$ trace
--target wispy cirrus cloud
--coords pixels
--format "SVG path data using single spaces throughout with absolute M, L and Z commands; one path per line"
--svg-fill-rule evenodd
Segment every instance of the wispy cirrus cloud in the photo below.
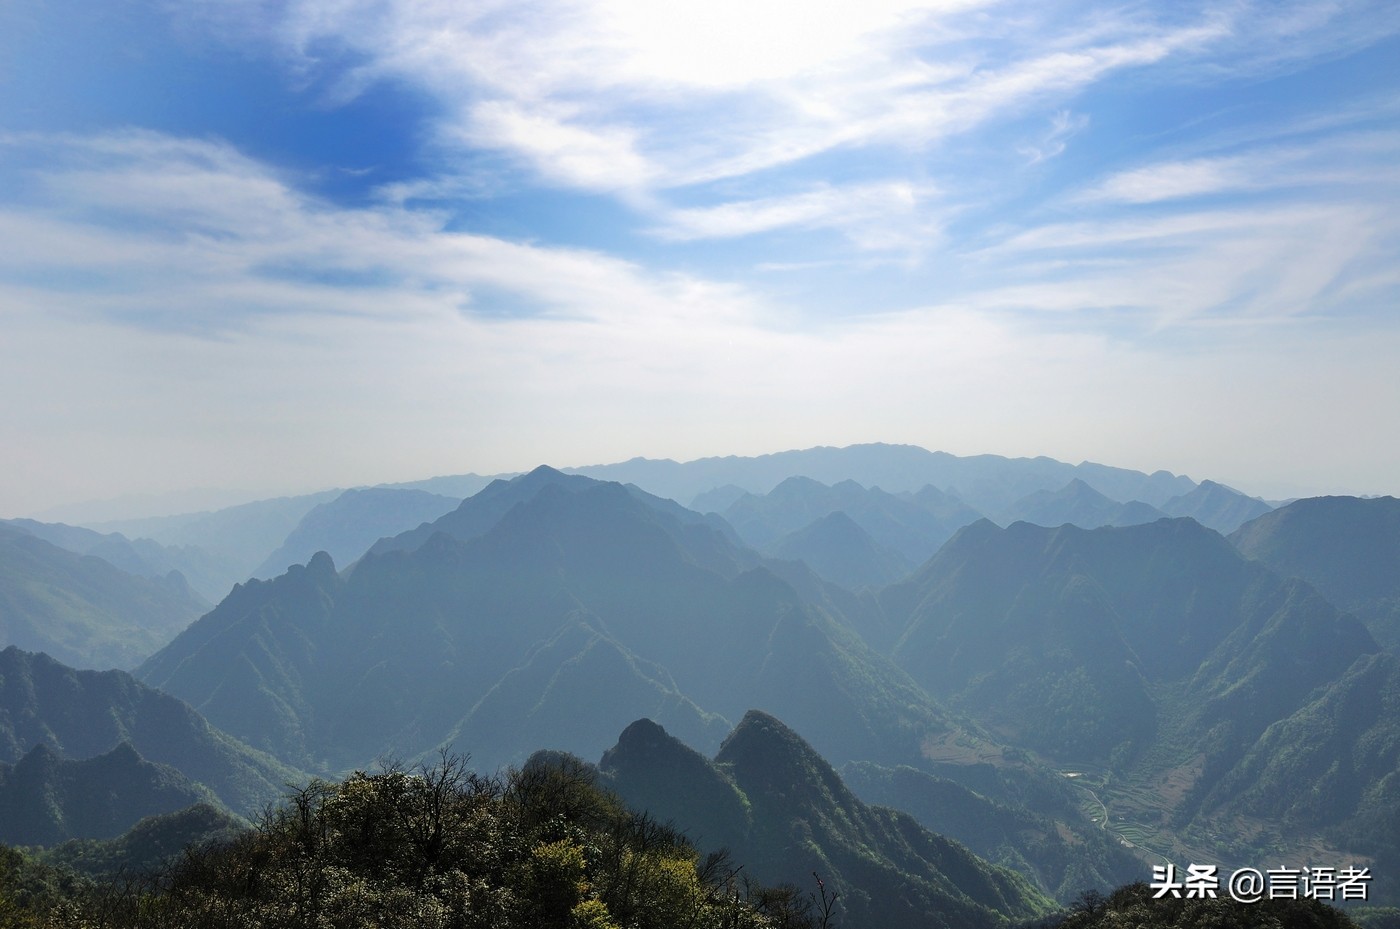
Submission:
M 1326 55 L 1400 28 L 1400 20 L 1375 3 L 1366 9 L 1306 3 L 1184 4 L 1163 8 L 988 0 L 807 4 L 784 0 L 689 0 L 661 5 L 624 0 L 591 3 L 539 0 L 524 4 L 430 0 L 293 0 L 242 19 L 225 0 L 205 0 L 180 15 L 279 50 L 299 73 L 328 72 L 342 100 L 379 81 L 403 81 L 433 94 L 442 109 L 435 133 L 447 176 L 473 152 L 496 152 L 535 183 L 619 197 L 645 218 L 645 227 L 673 241 L 793 227 L 826 228 L 848 219 L 848 237 L 876 245 L 860 209 L 843 209 L 879 190 L 957 185 L 956 175 L 921 175 L 918 154 L 1001 121 L 1032 115 L 1049 119 L 1050 129 L 1015 146 L 1032 166 L 1059 155 L 1090 118 L 1069 108 L 1084 90 L 1135 69 L 1163 68 L 1178 81 L 1188 67 L 1213 74 L 1274 66 L 1299 56 Z M 765 179 L 792 167 L 856 152 L 874 156 L 872 166 L 855 173 L 823 169 L 780 204 Z M 1122 191 L 1208 183 L 1212 166 L 1201 162 L 1157 177 L 1121 178 Z M 897 252 L 908 237 L 885 237 Z M 929 214 L 922 225 L 933 229 L 941 220 Z
M 1188 25 L 1125 23 L 1116 35 L 1082 35 L 1077 26 L 1029 7 L 979 0 L 826 5 L 819 9 L 792 2 L 651 4 L 620 2 L 589 4 L 541 2 L 520 5 L 353 1 L 332 4 L 292 2 L 269 30 L 303 68 L 315 68 L 318 47 L 351 49 L 363 62 L 340 78 L 348 93 L 377 79 L 408 80 L 432 90 L 449 108 L 443 135 L 509 151 L 555 180 L 610 190 L 685 184 L 772 167 L 840 146 L 880 143 L 923 144 L 1038 95 L 1069 92 L 1115 69 L 1153 62 L 1229 34 L 1217 17 Z M 613 172 L 550 172 L 554 160 L 591 159 L 600 151 L 621 157 Z M 1000 49 L 968 42 L 969 30 L 989 26 Z M 1079 35 L 1084 44 L 1043 53 L 1058 34 Z M 523 127 L 542 128 L 553 143 L 541 147 Z
M 1245 371 L 1250 381 L 1207 419 L 1234 420 L 1267 395 L 1292 396 L 1292 371 L 1268 367 L 1278 352 L 1335 344 L 1338 365 L 1314 365 L 1321 395 L 1336 401 L 1362 386 L 1388 398 L 1396 392 L 1358 363 L 1359 337 L 1314 329 L 1308 313 L 1281 319 L 1301 300 L 1313 308 L 1398 286 L 1379 269 L 1348 271 L 1394 223 L 1378 212 L 1279 212 L 1248 219 L 1226 212 L 1156 220 L 1048 224 L 963 259 L 984 266 L 987 281 L 947 300 L 915 302 L 815 324 L 790 302 L 723 278 L 655 271 L 597 250 L 555 247 L 453 230 L 439 214 L 386 203 L 350 209 L 300 193 L 294 179 L 224 144 L 141 131 L 98 136 L 9 140 L 30 152 L 24 198 L 0 206 L 0 311 L 7 337 L 0 349 L 0 389 L 32 399 L 0 414 L 0 440 L 11 451 L 11 473 L 58 499 L 111 493 L 115 474 L 125 489 L 149 490 L 226 483 L 284 488 L 395 479 L 432 469 L 497 470 L 626 456 L 645 434 L 650 453 L 693 457 L 713 451 L 716 433 L 696 423 L 721 423 L 725 448 L 748 452 L 821 443 L 841 423 L 841 441 L 909 440 L 965 452 L 1026 450 L 1186 469 L 1163 436 L 1189 425 L 1208 395 Z M 1214 339 L 1207 355 L 1170 351 L 1119 327 L 1083 324 L 1127 306 L 1150 328 L 1184 308 L 1202 321 L 1270 312 L 1266 324 Z M 691 218 L 706 235 L 820 218 L 850 206 L 808 202 L 755 204 L 751 216 Z M 1193 388 L 1146 419 L 1132 419 L 1133 408 L 1179 380 Z M 1077 425 L 1063 410 L 1121 408 L 1109 442 L 1097 416 Z M 1400 350 L 1400 331 L 1371 331 L 1367 351 Z M 1273 304 L 1268 285 L 1295 303 Z M 1255 447 L 1281 452 L 1264 434 Z
M 667 210 L 664 222 L 656 231 L 663 238 L 682 241 L 702 239 L 735 238 L 786 229 L 837 229 L 843 231 L 849 243 L 860 251 L 902 251 L 912 254 L 930 248 L 941 240 L 939 225 L 929 205 L 939 192 L 931 187 L 899 182 L 834 187 L 827 185 L 789 195 L 726 202 L 711 206 Z
M 185 139 L 145 130 L 92 136 L 34 136 L 5 138 L 3 149 L 22 166 L 24 196 L 0 205 L 0 232 L 7 246 L 0 254 L 0 274 L 35 290 L 68 293 L 70 308 L 86 307 L 117 322 L 141 323 L 137 310 L 156 329 L 172 328 L 219 337 L 260 325 L 260 307 L 291 315 L 337 316 L 363 313 L 394 318 L 429 303 L 450 314 L 496 318 L 541 316 L 615 320 L 637 311 L 646 319 L 698 311 L 719 318 L 743 300 L 727 302 L 719 286 L 681 275 L 653 274 L 630 262 L 597 251 L 543 246 L 447 229 L 443 214 L 388 204 L 362 208 L 340 207 L 300 191 L 292 177 L 217 141 Z M 507 313 L 474 295 L 487 289 L 513 309 Z M 385 293 L 415 293 L 424 298 L 405 302 L 380 300 Z
M 1292 140 L 1262 140 L 1234 153 L 1160 161 L 1114 173 L 1082 194 L 1082 200 L 1142 204 L 1213 195 L 1235 195 L 1268 190 L 1314 194 L 1321 189 L 1332 191 L 1349 188 L 1351 193 L 1372 196 L 1379 190 L 1391 190 L 1400 183 L 1400 134 L 1392 131 L 1342 132 L 1302 143 Z
M 499 2 L 495 0 L 302 0 L 241 8 L 225 0 L 202 0 L 177 14 L 247 44 L 276 49 L 291 70 L 329 82 L 333 101 L 350 99 L 379 82 L 402 82 L 431 94 L 441 111 L 433 129 L 438 177 L 396 183 L 388 196 L 448 189 L 450 175 L 479 173 L 482 153 L 490 153 L 514 171 L 514 183 L 616 197 L 641 220 L 638 227 L 674 243 L 800 229 L 837 230 L 863 250 L 908 255 L 910 243 L 942 227 L 946 205 L 920 195 L 912 208 L 899 196 L 884 196 L 896 230 L 878 235 L 861 204 L 895 191 L 963 187 L 967 168 L 951 162 L 931 168 L 927 155 L 956 141 L 990 158 L 1000 145 L 1033 167 L 1060 156 L 1093 117 L 1074 106 L 1080 95 L 1111 80 L 1153 68 L 1170 81 L 1195 81 L 1195 73 L 1257 72 L 1302 57 L 1336 54 L 1400 28 L 1382 2 L 1347 7 L 1302 2 L 1152 5 L 1034 3 L 1021 0 L 890 0 L 812 5 L 786 0 L 688 0 L 660 5 L 632 0 Z M 1212 183 L 1207 174 L 1230 166 L 1201 162 L 1119 180 L 1107 197 Z M 1049 127 L 1023 130 L 1012 144 L 977 137 L 993 126 L 1023 118 Z M 801 181 L 773 183 L 783 172 L 801 172 Z
M 1390 361 L 1400 344 L 1390 309 L 1400 296 L 1394 88 L 1354 89 L 1322 64 L 1395 38 L 1400 12 L 1385 2 L 1082 3 L 1005 0 L 873 3 L 367 0 L 193 0 L 170 7 L 184 37 L 219 34 L 293 90 L 261 96 L 293 112 L 344 114 L 326 139 L 309 140 L 293 118 L 135 131 L 13 137 L 0 144 L 0 388 L 41 398 L 0 414 L 0 447 L 23 449 L 11 467 L 42 483 L 61 460 L 74 484 L 98 479 L 80 466 L 99 457 L 160 484 L 204 467 L 274 479 L 305 461 L 308 484 L 651 454 L 694 455 L 868 439 L 1200 471 L 1229 479 L 1290 458 L 1280 403 L 1311 412 L 1307 433 L 1336 443 L 1330 464 L 1384 463 L 1339 429 L 1359 427 L 1364 413 L 1321 409 L 1367 395 L 1400 407 Z M 387 125 L 406 143 L 363 156 L 357 145 Z M 348 195 L 313 176 L 367 170 Z M 1174 434 L 1217 436 L 1186 460 Z M 1378 75 L 1377 55 L 1358 54 L 1340 69 Z M 1265 406 L 1274 411 L 1240 446 L 1239 425 Z M 250 439 L 216 459 L 229 433 Z M 1236 455 L 1231 470 L 1192 464 Z M 1304 370 L 1317 397 L 1293 383 Z
M 1089 118 L 1082 114 L 1072 114 L 1064 109 L 1055 113 L 1051 119 L 1049 128 L 1041 137 L 1032 142 L 1019 147 L 1018 152 L 1024 156 L 1030 164 L 1036 164 L 1058 156 L 1064 152 L 1070 139 L 1089 124 Z

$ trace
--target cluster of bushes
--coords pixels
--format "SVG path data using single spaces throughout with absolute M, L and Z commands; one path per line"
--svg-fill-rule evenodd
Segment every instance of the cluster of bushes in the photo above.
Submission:
M 160 873 L 93 882 L 18 850 L 0 847 L 0 929 L 461 929 L 827 929 L 834 895 L 819 884 L 816 893 L 752 883 L 723 854 L 703 857 L 674 829 L 625 808 L 614 796 L 596 786 L 593 769 L 571 756 L 554 754 L 501 777 L 480 777 L 454 756 L 410 771 L 394 765 L 374 774 L 357 773 L 340 783 L 313 781 L 230 840 L 189 848 Z M 1247 905 L 1228 900 L 1153 899 L 1149 886 L 1138 883 L 1105 896 L 1088 892 L 1066 912 L 1022 926 L 1028 929 L 1355 929 L 1345 914 L 1313 900 L 1276 900 Z
M 1094 892 L 1085 893 L 1065 913 L 1021 927 L 1025 929 L 1357 929 L 1356 924 L 1343 912 L 1315 899 L 1265 899 L 1255 903 L 1240 903 L 1224 895 L 1213 898 L 1157 898 L 1149 884 L 1138 882 L 1120 888 L 1107 896 Z
M 823 921 L 810 896 L 791 888 L 765 888 L 748 881 L 722 854 L 704 858 L 675 830 L 632 812 L 594 784 L 591 768 L 567 756 L 556 756 L 500 778 L 476 775 L 457 757 L 408 771 L 394 765 L 376 774 L 357 773 L 340 783 L 313 781 L 232 841 L 188 850 L 159 876 L 87 886 L 43 886 L 20 895 L 35 865 L 14 852 L 0 863 L 0 929 L 141 927 L 145 929 L 323 929 L 401 927 L 420 929 L 552 929 L 807 929 Z

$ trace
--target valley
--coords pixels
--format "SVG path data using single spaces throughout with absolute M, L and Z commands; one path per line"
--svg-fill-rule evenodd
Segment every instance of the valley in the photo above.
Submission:
M 55 817 L 0 840 L 32 843 L 34 835 L 109 841 L 149 814 L 172 815 L 195 799 L 245 819 L 307 778 L 350 779 L 385 759 L 420 767 L 449 752 L 487 777 L 547 758 L 575 759 L 625 802 L 684 831 L 703 853 L 725 847 L 763 883 L 797 883 L 816 870 L 843 889 L 838 911 L 856 925 L 923 925 L 914 909 L 889 911 L 888 888 L 902 881 L 936 896 L 986 886 L 988 912 L 1023 917 L 1148 876 L 1153 865 L 1371 867 L 1378 902 L 1395 893 L 1392 783 L 1400 740 L 1396 662 L 1360 621 L 1299 580 L 1246 557 L 1217 530 L 1147 505 L 1125 523 L 1123 502 L 1000 523 L 920 479 L 948 462 L 894 449 L 905 477 L 892 491 L 864 485 L 859 466 L 835 484 L 789 476 L 770 488 L 728 461 L 721 512 L 702 513 L 638 487 L 545 467 L 493 481 L 451 507 L 423 491 L 383 489 L 311 498 L 278 553 L 314 539 L 343 553 L 342 565 L 323 550 L 267 579 L 250 578 L 127 673 L 77 669 L 11 646 L 0 690 L 0 765 L 0 808 L 47 789 Z M 168 796 L 167 806 L 104 812 L 101 827 L 55 787 L 20 787 L 40 769 L 60 771 L 121 744 L 130 798 Z M 995 498 L 1025 492 L 1036 501 L 1110 499 L 1075 477 L 1057 498 L 1007 462 L 996 463 L 976 499 L 1005 513 L 1028 511 Z M 1257 522 L 1281 510 L 1229 501 L 1228 512 L 1266 511 L 1238 533 L 1258 540 Z M 188 526 L 221 526 L 215 514 L 182 523 L 183 545 L 198 545 Z M 963 860 L 936 844 L 948 837 L 982 858 Z M 850 453 L 854 463 L 881 461 L 879 446 Z M 288 502 L 264 510 L 285 528 Z M 26 757 L 37 745 L 56 754 L 41 763 Z M 100 630 L 120 643 L 122 625 Z M 1233 493 L 1211 484 L 1209 500 Z

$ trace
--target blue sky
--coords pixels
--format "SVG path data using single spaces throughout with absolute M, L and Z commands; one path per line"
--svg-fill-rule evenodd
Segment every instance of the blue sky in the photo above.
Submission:
M 12 0 L 0 9 L 0 408 L 0 514 L 21 515 L 77 500 L 222 487 L 253 495 L 466 472 L 594 463 L 640 455 L 682 458 L 867 441 L 909 442 L 962 454 L 1047 455 L 1214 478 L 1259 494 L 1400 491 L 1400 7 L 1389 2 L 1067 3 L 1043 2 L 445 2 L 441 0 L 187 0 L 181 3 Z

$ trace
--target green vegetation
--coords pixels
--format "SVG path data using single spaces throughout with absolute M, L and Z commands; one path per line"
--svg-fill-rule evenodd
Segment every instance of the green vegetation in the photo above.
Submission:
M 428 758 L 441 746 L 471 748 L 484 772 L 522 762 L 541 745 L 595 759 L 638 716 L 662 723 L 630 726 L 600 764 L 600 778 L 629 803 L 686 830 L 699 848 L 729 847 L 759 880 L 809 885 L 814 870 L 841 893 L 830 912 L 864 926 L 996 926 L 1082 892 L 1130 881 L 1152 861 L 1209 861 L 1224 867 L 1287 861 L 1371 864 L 1373 900 L 1390 903 L 1400 891 L 1400 668 L 1357 621 L 1302 580 L 1282 577 L 1189 518 L 1116 529 L 970 524 L 909 579 L 879 591 L 838 589 L 801 562 L 766 561 L 723 524 L 637 490 L 544 469 L 491 486 L 435 522 L 387 540 L 342 574 L 323 551 L 274 580 L 244 583 L 140 668 L 142 678 L 190 701 L 188 705 L 122 672 L 83 672 L 13 647 L 0 651 L 0 841 L 48 844 L 82 836 L 39 857 L 96 875 L 156 866 L 187 840 L 202 842 L 198 821 L 148 820 L 120 846 L 101 842 L 142 817 L 205 799 L 251 819 L 307 770 L 335 779 L 377 757 Z M 896 495 L 794 478 L 767 495 L 726 497 L 752 520 L 743 530 L 802 545 L 824 571 L 879 572 L 865 557 L 917 523 L 910 514 L 938 492 Z M 1385 524 L 1357 530 L 1359 545 L 1392 553 L 1302 564 L 1371 604 L 1397 603 L 1388 504 L 1326 502 L 1285 508 L 1240 530 L 1273 553 L 1323 547 L 1360 507 Z M 498 918 L 624 927 L 596 850 L 573 832 L 531 834 L 499 886 L 555 900 L 542 911 L 513 910 Z M 318 900 L 356 896 L 455 913 L 452 893 L 347 865 L 339 839 L 317 852 Z M 332 533 L 364 530 L 352 513 L 385 515 L 416 496 L 398 492 L 346 494 L 302 523 Z M 702 860 L 680 857 L 653 864 L 653 884 L 714 891 Z M 309 794 L 317 818 L 324 804 L 388 784 L 363 775 Z M 1222 488 L 1200 485 L 1195 503 L 1225 514 L 1246 506 Z M 148 909 L 188 882 L 188 862 L 148 892 Z M 33 580 L 44 572 L 17 555 L 0 565 Z M 1061 503 L 1099 499 L 1087 484 L 1071 487 Z M 276 844 L 273 817 L 259 826 L 265 857 Z M 988 869 L 956 842 L 1016 873 Z M 15 550 L 45 552 L 33 537 Z
M 94 892 L 92 885 L 69 870 L 48 865 L 21 850 L 0 845 L 0 929 L 61 929 L 64 925 L 59 917 L 71 915 L 70 901 L 82 898 Z
M 190 590 L 179 573 L 157 579 L 132 575 L 97 557 L 79 555 L 45 541 L 20 528 L 0 522 L 0 643 L 49 653 L 65 663 L 80 667 L 131 668 L 164 644 L 207 609 L 207 604 Z
M 210 726 L 197 712 L 180 700 L 146 686 L 124 672 L 75 670 L 41 654 L 31 654 L 12 647 L 0 651 L 0 763 L 18 762 L 40 744 L 69 759 L 93 759 L 126 742 L 147 762 L 169 766 L 189 780 L 210 789 L 233 812 L 250 816 L 281 796 L 286 784 L 305 779 L 305 774 L 254 750 Z M 141 816 L 173 807 L 145 807 L 127 819 L 128 825 Z M 203 797 L 189 795 L 180 807 Z M 93 835 L 70 831 L 61 837 Z
M 103 927 L 107 929 L 213 929 L 385 927 L 408 929 L 622 929 L 804 929 L 820 924 L 813 896 L 791 888 L 764 888 L 748 880 L 722 854 L 702 858 L 680 834 L 642 814 L 632 813 L 595 784 L 591 769 L 567 755 L 542 758 L 500 779 L 471 774 L 462 759 L 444 755 L 437 764 L 408 771 L 393 766 L 374 774 L 358 772 L 340 783 L 312 781 L 246 831 L 226 843 L 190 847 L 176 865 L 146 880 L 84 886 L 14 850 L 0 850 L 0 927 L 6 929 Z
M 209 790 L 193 783 L 171 767 L 145 762 L 127 741 L 105 754 L 81 761 L 61 759 L 42 742 L 14 766 L 0 764 L 0 842 L 23 845 L 50 845 L 71 838 L 110 838 L 125 832 L 144 816 L 177 811 L 198 802 L 217 802 Z
M 1066 904 L 1088 888 L 1107 888 L 1133 880 L 1142 874 L 1144 863 L 1124 848 L 1111 831 L 1092 825 L 1103 817 L 1097 801 L 1083 810 L 1083 816 L 1068 815 L 1062 810 L 1056 817 L 995 801 L 956 782 L 905 766 L 888 768 L 864 762 L 844 766 L 841 777 L 864 800 L 909 812 L 928 830 L 958 841 L 988 861 L 1019 872 L 1046 893 Z M 1086 801 L 1093 801 L 1091 792 L 1078 791 Z M 1038 806 L 1053 811 L 1054 803 L 1040 802 Z
M 539 469 L 512 482 L 499 482 L 431 525 L 377 547 L 343 577 L 324 553 L 272 581 L 245 583 L 140 668 L 140 678 L 188 701 L 219 728 L 300 768 L 327 773 L 342 771 L 384 754 L 416 759 L 450 740 L 470 751 L 484 769 L 519 763 L 542 744 L 596 759 L 623 727 L 639 717 L 660 717 L 707 751 L 750 706 L 764 706 L 811 736 L 820 751 L 839 761 L 868 758 L 894 763 L 917 760 L 922 740 L 947 728 L 940 709 L 888 660 L 697 514 L 624 487 Z M 582 725 L 575 710 L 582 700 L 593 708 Z M 394 548 L 427 534 L 415 549 Z
M 1154 898 L 1152 889 L 1145 883 L 1135 883 L 1118 889 L 1108 897 L 1094 892 L 1083 895 L 1066 914 L 1033 925 L 1038 929 L 1194 929 L 1354 929 L 1355 924 L 1341 911 L 1315 900 L 1267 899 L 1248 904 L 1238 902 L 1226 896 L 1211 898 Z
M 1400 646 L 1400 501 L 1393 497 L 1366 498 L 1331 496 L 1298 500 L 1241 526 L 1229 538 L 1243 554 L 1264 564 L 1280 574 L 1304 579 L 1337 606 L 1358 616 L 1380 644 L 1392 648 Z
M 47 864 L 65 868 L 96 880 L 116 880 L 130 875 L 159 873 L 179 861 L 189 846 L 200 847 L 232 841 L 249 826 L 247 822 L 207 803 L 199 803 L 181 810 L 144 818 L 122 836 L 111 839 L 73 839 L 37 852 L 38 859 Z
M 905 929 L 943 927 L 974 929 L 1002 926 L 1007 917 L 1024 918 L 1050 909 L 1051 903 L 1018 874 L 987 864 L 958 843 L 927 831 L 904 812 L 866 805 L 849 790 L 835 770 L 793 731 L 769 714 L 749 710 L 711 763 L 645 719 L 628 727 L 599 766 L 611 785 L 626 802 L 676 824 L 709 846 L 723 844 L 760 879 L 800 884 L 815 870 L 842 893 L 831 909 L 843 925 Z
M 1188 518 L 1118 529 L 969 526 L 911 579 L 879 593 L 890 622 L 905 627 L 892 655 L 920 684 L 1010 744 L 1034 751 L 1064 771 L 1081 773 L 1082 814 L 1153 859 L 1202 860 L 1245 866 L 1262 860 L 1375 857 L 1378 875 L 1391 871 L 1400 820 L 1394 774 L 1400 755 L 1393 665 L 1362 625 L 1299 580 L 1284 578 L 1241 556 L 1225 539 Z M 1395 891 L 1380 875 L 1374 890 L 1385 900 Z M 1278 518 L 1273 512 L 1244 528 Z

